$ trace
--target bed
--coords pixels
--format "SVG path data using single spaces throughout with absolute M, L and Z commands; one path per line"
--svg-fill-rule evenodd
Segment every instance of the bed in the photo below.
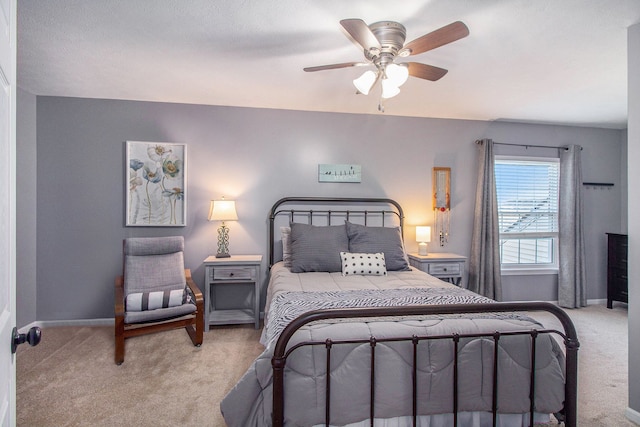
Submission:
M 266 348 L 219 405 L 228 426 L 427 426 L 530 426 L 549 422 L 551 413 L 568 426 L 576 426 L 577 352 L 579 345 L 574 327 L 565 312 L 549 303 L 498 303 L 409 267 L 403 245 L 404 214 L 400 205 L 391 199 L 284 198 L 274 203 L 269 216 L 269 255 L 270 273 L 261 341 Z M 548 330 L 528 315 L 533 311 L 547 311 L 559 318 L 564 330 Z

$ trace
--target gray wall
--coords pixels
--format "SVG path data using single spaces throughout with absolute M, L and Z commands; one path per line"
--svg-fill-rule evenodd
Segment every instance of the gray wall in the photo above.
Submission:
M 634 307 L 634 310 L 628 310 L 629 360 L 629 408 L 633 411 L 634 421 L 640 422 L 640 312 L 638 308 L 640 304 L 640 226 L 637 214 L 640 208 L 640 191 L 629 191 L 628 198 L 628 208 L 629 260 L 628 265 L 629 307 Z M 640 22 L 629 28 L 628 35 L 628 163 L 633 165 L 637 159 L 640 163 Z M 628 170 L 628 183 L 640 183 L 640 168 L 631 166 Z
M 25 326 L 37 320 L 36 313 L 36 287 L 37 283 L 36 266 L 36 227 L 37 197 L 36 188 L 37 184 L 36 113 L 36 97 L 28 92 L 18 89 L 17 96 L 16 129 L 17 127 L 16 178 L 17 187 L 16 202 L 17 215 L 16 222 L 16 234 L 17 238 L 16 249 L 16 325 Z
M 606 298 L 604 232 L 621 230 L 621 131 L 587 128 L 510 123 L 392 117 L 387 115 L 358 115 L 51 97 L 37 97 L 37 320 L 58 320 L 108 318 L 113 316 L 113 279 L 121 269 L 121 239 L 131 236 L 185 235 L 186 243 L 186 263 L 201 286 L 204 273 L 201 261 L 216 250 L 216 224 L 206 221 L 209 200 L 223 195 L 236 201 L 240 221 L 231 222 L 231 253 L 265 253 L 268 210 L 274 201 L 286 195 L 385 196 L 395 198 L 405 207 L 407 249 L 415 252 L 414 225 L 431 223 L 431 171 L 434 166 L 452 167 L 452 233 L 449 245 L 441 249 L 430 243 L 430 250 L 469 254 L 475 187 L 476 151 L 474 140 L 489 137 L 499 142 L 552 145 L 583 144 L 584 180 L 615 183 L 612 190 L 585 190 L 589 300 Z M 125 140 L 188 143 L 188 226 L 181 228 L 124 227 Z M 556 276 L 505 277 L 506 298 L 556 300 Z M 362 165 L 362 184 L 321 184 L 316 181 L 318 163 L 356 163 Z M 521 154 L 545 155 L 535 149 L 509 148 Z

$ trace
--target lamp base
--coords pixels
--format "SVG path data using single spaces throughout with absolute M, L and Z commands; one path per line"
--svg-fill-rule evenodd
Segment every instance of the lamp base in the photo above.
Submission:
M 229 228 L 222 222 L 221 226 L 218 229 L 218 236 L 217 251 L 216 258 L 225 258 L 230 257 L 229 250 Z
M 427 247 L 427 243 L 421 242 L 418 246 L 418 254 L 424 256 L 428 255 Z

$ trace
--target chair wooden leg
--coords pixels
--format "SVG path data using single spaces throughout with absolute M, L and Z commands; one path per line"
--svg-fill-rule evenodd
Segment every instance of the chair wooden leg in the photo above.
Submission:
M 198 308 L 196 314 L 195 325 L 190 325 L 186 327 L 186 329 L 194 345 L 199 347 L 203 343 L 204 321 L 204 308 L 202 303 L 198 304 Z
M 192 341 L 193 345 L 198 347 L 202 345 L 203 339 L 203 331 L 199 328 L 194 328 L 193 325 L 190 325 L 185 328 L 190 337 L 191 341 Z
M 115 282 L 115 322 L 114 326 L 115 344 L 115 364 L 120 365 L 124 362 L 125 346 L 125 331 L 124 318 L 125 314 L 124 295 L 124 285 L 123 276 L 117 276 Z
M 115 320 L 115 364 L 120 365 L 124 362 L 125 349 L 124 318 L 120 315 L 116 315 Z
M 122 364 L 124 360 L 125 350 L 125 341 L 124 336 L 116 336 L 115 339 L 115 362 L 118 366 Z

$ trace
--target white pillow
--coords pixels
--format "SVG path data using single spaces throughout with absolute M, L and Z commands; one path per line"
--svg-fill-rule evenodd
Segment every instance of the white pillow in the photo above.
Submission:
M 355 275 L 371 275 L 384 276 L 387 274 L 384 253 L 360 253 L 340 252 L 340 255 L 342 263 L 342 276 Z
M 290 269 L 292 265 L 291 250 L 291 238 L 290 236 L 291 232 L 291 228 L 283 226 L 284 227 L 280 227 L 283 252 L 283 258 L 284 266 Z

